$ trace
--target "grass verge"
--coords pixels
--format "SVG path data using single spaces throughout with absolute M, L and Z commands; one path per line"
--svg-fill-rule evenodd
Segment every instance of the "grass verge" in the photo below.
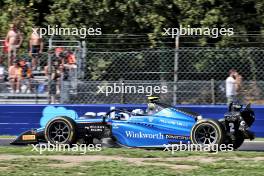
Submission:
M 16 138 L 16 136 L 4 135 L 0 135 L 0 139 L 11 139 Z
M 57 175 L 61 176 L 74 175 L 88 175 L 92 176 L 105 175 L 114 176 L 118 175 L 135 176 L 139 175 L 146 176 L 165 176 L 180 175 L 184 176 L 195 175 L 212 175 L 216 173 L 220 176 L 241 175 L 255 175 L 253 176 L 263 175 L 264 167 L 264 152 L 246 152 L 242 151 L 226 152 L 213 153 L 197 152 L 175 152 L 173 155 L 169 152 L 165 152 L 158 150 L 130 149 L 118 148 L 106 148 L 99 152 L 89 153 L 82 155 L 72 152 L 71 153 L 51 152 L 40 155 L 38 153 L 30 151 L 31 147 L 0 147 L 0 175 L 17 175 L 23 176 L 30 175 Z

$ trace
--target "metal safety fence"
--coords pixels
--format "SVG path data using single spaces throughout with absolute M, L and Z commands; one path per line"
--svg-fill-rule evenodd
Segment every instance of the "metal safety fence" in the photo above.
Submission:
M 56 40 L 51 38 L 46 43 L 46 51 L 36 56 L 38 61 L 38 67 L 32 71 L 32 77 L 20 79 L 19 91 L 15 92 L 14 85 L 9 74 L 10 70 L 4 64 L 0 63 L 0 103 L 64 103 L 68 104 L 77 103 L 146 103 L 146 96 L 154 95 L 158 96 L 165 102 L 171 104 L 226 104 L 225 89 L 225 81 L 228 76 L 228 71 L 233 68 L 242 76 L 241 88 L 237 94 L 242 103 L 251 102 L 258 104 L 264 104 L 264 98 L 263 92 L 264 84 L 263 80 L 264 76 L 264 50 L 261 48 L 218 48 L 196 47 L 181 47 L 178 49 L 165 48 L 147 49 L 132 51 L 108 51 L 106 52 L 94 50 L 87 48 L 85 42 L 75 41 Z M 72 65 L 62 61 L 67 57 L 70 52 L 76 57 L 76 62 Z M 32 59 L 28 54 L 23 54 L 18 57 L 24 59 L 30 67 Z M 6 55 L 2 55 L 2 56 L 6 61 Z
M 87 81 L 78 83 L 78 89 L 77 93 L 66 94 L 68 95 L 64 96 L 63 102 L 68 104 L 83 103 L 90 103 L 94 104 L 99 103 L 146 103 L 146 97 L 150 95 L 153 90 L 155 86 L 166 86 L 167 88 L 166 93 L 159 93 L 153 94 L 160 97 L 162 101 L 171 104 L 173 103 L 173 96 L 176 92 L 173 92 L 174 82 L 161 82 L 157 80 L 152 82 L 142 81 L 125 81 L 121 82 L 105 81 Z M 225 81 L 218 81 L 211 80 L 207 81 L 178 81 L 177 100 L 179 104 L 225 104 L 226 100 L 224 87 L 223 82 Z M 264 82 L 262 81 L 254 82 L 256 81 L 245 81 L 244 84 L 245 85 L 244 90 L 240 92 L 239 97 L 241 100 L 241 102 L 252 102 L 258 104 L 263 104 L 263 90 Z M 142 86 L 145 91 L 139 92 L 134 89 L 130 92 L 123 92 L 119 91 L 113 92 L 99 92 L 98 86 L 108 86 L 113 87 L 118 86 L 129 87 L 131 90 L 131 87 L 139 87 L 139 85 Z M 64 82 L 64 86 L 68 87 L 67 83 Z M 152 86 L 152 91 L 147 87 Z
M 160 93 L 152 92 L 152 94 L 160 96 L 166 103 L 189 104 L 226 104 L 225 89 L 225 80 L 228 76 L 228 71 L 233 68 L 241 75 L 242 79 L 241 87 L 238 93 L 238 96 L 241 102 L 253 102 L 258 104 L 262 104 L 264 99 L 263 93 L 263 68 L 264 64 L 263 60 L 264 54 L 264 50 L 260 48 L 225 48 L 221 49 L 215 48 L 181 48 L 177 50 L 173 49 L 164 49 L 146 50 L 134 52 L 97 52 L 87 51 L 85 75 L 78 83 L 77 93 L 68 97 L 65 103 L 141 103 L 146 102 L 146 96 L 151 95 L 145 89 L 150 85 L 154 88 L 157 84 L 160 88 L 163 85 L 167 86 L 167 91 Z M 105 91 L 99 91 L 100 87 L 107 89 L 114 88 L 115 85 L 126 87 L 140 85 L 144 87 L 145 91 L 139 92 L 135 91 L 129 92 L 116 92 L 110 93 L 106 96 Z
M 78 76 L 84 75 L 83 62 L 83 46 L 80 41 L 75 41 L 53 40 L 51 37 L 46 43 L 45 52 L 31 54 L 27 53 L 22 54 L 18 53 L 14 56 L 9 57 L 6 52 L 1 53 L 0 58 L 0 103 L 4 104 L 8 103 L 21 104 L 41 104 L 60 103 L 63 95 L 64 89 L 62 90 L 63 82 L 70 80 L 72 87 L 68 88 L 66 94 L 72 93 L 76 89 Z M 8 63 L 11 59 L 12 64 L 8 68 Z M 35 60 L 35 65 L 33 65 L 33 60 Z

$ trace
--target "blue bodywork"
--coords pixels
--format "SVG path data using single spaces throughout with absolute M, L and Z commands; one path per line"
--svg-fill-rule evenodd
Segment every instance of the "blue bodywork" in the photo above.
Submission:
M 169 144 L 178 143 L 182 140 L 182 143 L 188 143 L 190 140 L 190 136 L 191 130 L 196 121 L 195 117 L 173 108 L 166 108 L 152 115 L 148 115 L 132 116 L 122 120 L 121 119 L 117 120 L 110 118 L 106 118 L 106 123 L 112 127 L 112 136 L 116 139 L 118 143 L 125 146 L 134 147 L 150 147 L 161 146 L 165 144 Z M 75 120 L 76 123 L 91 123 L 102 122 L 102 118 L 84 119 L 80 118 Z
M 214 142 L 236 143 L 236 149 L 241 145 L 244 139 L 254 139 L 254 133 L 249 131 L 249 127 L 255 122 L 255 112 L 250 108 L 250 104 L 243 109 L 243 105 L 236 105 L 230 104 L 228 111 L 219 121 L 208 119 L 201 120 L 201 115 L 182 108 L 177 108 L 158 102 L 152 98 L 145 113 L 143 109 L 116 109 L 113 107 L 106 113 L 102 111 L 96 113 L 87 110 L 83 116 L 79 116 L 75 111 L 62 107 L 46 107 L 43 111 L 43 115 L 40 121 L 42 127 L 37 129 L 33 129 L 26 131 L 16 138 L 11 144 L 17 145 L 44 142 L 67 144 L 82 143 L 89 144 L 94 143 L 94 139 L 105 139 L 103 138 L 114 139 L 107 144 L 112 145 L 118 144 L 122 146 L 135 147 L 163 147 L 168 144 L 187 143 L 198 143 L 202 141 L 194 141 L 196 137 L 195 129 L 202 124 L 212 124 L 213 128 L 219 131 L 218 141 L 214 141 L 216 137 L 213 136 Z M 220 134 L 225 132 L 225 136 Z M 199 138 L 209 138 L 203 136 Z M 197 132 L 198 136 L 202 133 Z M 61 138 L 65 140 L 58 141 Z M 193 138 L 191 139 L 191 134 Z

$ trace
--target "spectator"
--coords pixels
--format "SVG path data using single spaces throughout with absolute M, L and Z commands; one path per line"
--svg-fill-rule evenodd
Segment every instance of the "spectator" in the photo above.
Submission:
M 60 71 L 60 73 L 62 73 L 64 69 L 62 62 L 62 59 L 59 57 L 54 58 L 51 62 L 51 74 L 54 69 L 59 69 Z M 44 68 L 44 73 L 47 78 L 49 77 L 49 68 L 48 63 Z
M 11 88 L 11 93 L 19 93 L 20 91 L 20 80 L 21 82 L 20 72 L 19 61 L 17 60 L 13 60 L 13 65 L 9 67 L 9 79 L 10 83 L 12 90 Z
M 38 60 L 37 59 L 38 55 L 42 53 L 43 49 L 43 41 L 40 35 L 37 33 L 34 31 L 37 31 L 40 29 L 36 27 L 34 29 L 33 27 L 34 32 L 33 32 L 30 37 L 29 44 L 29 55 L 31 56 L 32 60 L 32 70 L 36 70 L 38 64 Z
M 55 65 L 52 63 L 57 62 L 58 62 L 58 64 L 63 66 L 64 64 L 64 60 L 63 53 L 64 49 L 60 47 L 56 48 L 55 47 L 54 54 L 55 52 L 54 59 L 52 60 L 51 67 Z M 44 67 L 44 73 L 47 78 L 49 75 L 48 64 Z
M 76 58 L 73 52 L 72 51 L 68 51 L 66 54 L 66 63 L 64 64 L 65 68 L 69 69 L 70 70 L 76 69 L 77 67 L 76 62 Z
M 50 91 L 51 99 L 51 103 L 56 103 L 56 95 L 60 94 L 60 80 L 63 73 L 62 72 L 63 67 L 62 66 L 57 60 L 54 60 L 51 67 L 51 80 Z
M 241 84 L 242 78 L 238 73 L 236 70 L 232 69 L 229 71 L 229 75 L 226 80 L 226 92 L 227 102 L 228 106 L 231 102 L 238 103 L 239 103 L 238 101 L 237 94 L 238 96 L 238 91 L 241 87 Z
M 65 53 L 64 48 L 60 47 L 56 47 L 58 48 L 55 48 L 55 56 L 58 61 L 64 66 L 65 62 Z
M 3 51 L 1 51 L 5 54 L 8 54 L 8 45 L 7 47 L 8 43 L 6 40 L 4 40 L 3 45 Z
M 11 58 L 16 57 L 17 50 L 18 50 L 22 43 L 23 39 L 22 35 L 18 30 L 14 24 L 10 24 L 10 28 L 7 34 L 5 41 L 6 41 L 6 45 L 8 48 L 8 67 L 10 67 L 13 61 L 12 61 L 13 59 Z
M 0 56 L 0 83 L 4 82 L 5 78 L 5 68 L 3 64 L 3 58 L 4 57 Z
M 64 50 L 64 48 L 60 47 L 55 48 L 55 49 L 54 53 L 55 51 L 55 56 L 58 57 L 60 57 L 60 55 Z
M 44 67 L 44 72 L 47 77 L 51 76 L 50 90 L 49 90 L 51 97 L 51 103 L 56 103 L 56 95 L 60 94 L 60 88 L 61 78 L 63 75 L 63 70 L 64 70 L 63 66 L 58 58 L 54 58 L 56 59 L 53 59 L 51 65 L 50 71 L 49 73 L 49 69 L 48 65 Z
M 31 69 L 28 64 L 27 65 L 25 59 L 20 59 L 19 63 L 20 69 L 20 74 L 19 72 L 21 79 L 21 88 L 23 93 L 31 93 L 32 91 L 32 84 L 31 86 L 32 78 L 32 73 Z
M 4 87 L 5 77 L 5 68 L 3 64 L 3 59 L 1 55 L 0 58 L 0 91 L 2 91 L 3 90 L 5 86 Z

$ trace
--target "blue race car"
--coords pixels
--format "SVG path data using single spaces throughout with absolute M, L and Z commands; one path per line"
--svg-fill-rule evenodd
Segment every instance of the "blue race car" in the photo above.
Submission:
M 217 120 L 203 118 L 202 116 L 184 109 L 176 108 L 159 102 L 158 97 L 148 97 L 149 107 L 146 113 L 139 111 L 130 111 L 119 109 L 112 110 L 100 117 L 94 117 L 86 115 L 74 120 L 65 116 L 54 117 L 47 123 L 45 127 L 34 130 L 26 131 L 10 144 L 29 144 L 43 142 L 49 142 L 53 144 L 68 144 L 83 143 L 90 144 L 96 139 L 101 140 L 105 138 L 111 139 L 111 143 L 121 146 L 134 147 L 164 147 L 164 145 L 181 143 L 186 144 L 190 143 L 195 144 L 219 144 L 233 144 L 234 149 L 240 147 L 246 138 L 250 139 L 254 139 L 254 133 L 248 130 L 253 123 L 255 119 L 253 111 L 248 104 L 244 109 L 241 105 L 236 105 L 230 104 L 229 111 L 225 114 L 223 119 Z

